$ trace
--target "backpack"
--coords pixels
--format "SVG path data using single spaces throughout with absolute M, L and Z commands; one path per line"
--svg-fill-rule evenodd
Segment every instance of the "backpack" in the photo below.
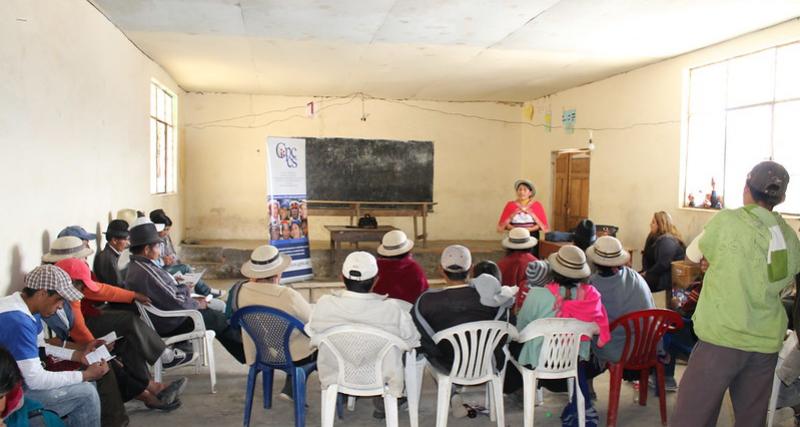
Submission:
M 36 426 L 53 427 L 63 427 L 64 423 L 55 411 L 45 409 L 40 403 L 34 400 L 26 398 L 22 407 L 15 411 L 7 418 L 3 420 L 6 426 L 11 427 L 32 427 Z
M 373 229 L 379 227 L 376 218 L 371 215 L 367 213 L 358 220 L 358 228 L 368 228 Z

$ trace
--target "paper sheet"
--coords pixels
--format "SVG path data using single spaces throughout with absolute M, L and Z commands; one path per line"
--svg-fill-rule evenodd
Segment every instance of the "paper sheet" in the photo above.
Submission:
M 85 358 L 90 365 L 96 363 L 100 362 L 102 360 L 108 361 L 112 360 L 115 356 L 112 356 L 108 351 L 107 347 L 104 345 L 99 347 L 94 351 L 90 353 L 86 354 Z

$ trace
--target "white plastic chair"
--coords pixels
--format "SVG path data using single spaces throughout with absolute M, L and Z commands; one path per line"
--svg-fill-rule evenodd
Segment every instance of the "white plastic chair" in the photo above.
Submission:
M 568 318 L 545 318 L 535 320 L 526 326 L 520 333 L 516 341 L 523 343 L 539 337 L 543 339 L 537 366 L 533 369 L 528 369 L 516 360 L 512 359 L 512 363 L 519 371 L 523 377 L 524 413 L 524 427 L 532 427 L 534 423 L 534 409 L 533 396 L 536 389 L 538 379 L 551 379 L 568 378 L 570 399 L 575 388 L 580 427 L 585 425 L 585 416 L 584 397 L 579 387 L 575 387 L 578 380 L 577 360 L 579 355 L 581 336 L 591 337 L 600 331 L 596 324 Z
M 192 344 L 193 352 L 192 358 L 168 369 L 164 369 L 160 357 L 153 366 L 154 381 L 158 382 L 162 381 L 163 372 L 185 365 L 194 361 L 196 372 L 201 363 L 209 367 L 209 371 L 212 394 L 216 393 L 216 383 L 215 360 L 213 346 L 215 335 L 214 330 L 206 330 L 202 315 L 196 310 L 183 310 L 165 311 L 158 309 L 151 305 L 146 305 L 136 302 L 142 321 L 155 330 L 148 313 L 158 317 L 188 317 L 192 319 L 195 328 L 190 332 L 161 338 L 167 346 L 180 342 L 188 341 Z
M 500 367 L 496 366 L 494 352 L 508 336 L 513 339 L 517 336 L 516 327 L 503 321 L 480 321 L 466 323 L 443 330 L 433 335 L 432 340 L 437 344 L 446 339 L 453 348 L 454 361 L 450 373 L 443 373 L 430 364 L 431 370 L 437 379 L 438 389 L 436 427 L 446 427 L 448 419 L 452 384 L 472 386 L 471 385 L 487 384 L 486 398 L 491 420 L 496 420 L 498 427 L 504 427 L 503 385 L 505 372 L 505 363 Z M 507 342 L 501 345 L 508 361 Z
M 383 375 L 384 359 L 388 352 L 395 348 L 406 353 L 412 351 L 412 347 L 398 337 L 380 329 L 362 325 L 344 325 L 328 329 L 321 333 L 311 336 L 311 345 L 319 348 L 320 353 L 329 352 L 335 357 L 338 365 L 337 374 L 337 381 L 321 391 L 321 427 L 332 427 L 334 423 L 336 400 L 339 392 L 354 396 L 383 396 L 386 415 L 386 426 L 391 427 L 398 427 L 398 412 L 397 397 L 390 394 Z M 410 401 L 409 410 L 413 425 L 417 415 Z M 408 400 L 417 404 L 419 395 Z M 318 371 L 324 371 L 325 367 L 318 365 Z
M 770 396 L 767 418 L 767 427 L 772 427 L 777 404 L 781 381 L 777 374 L 778 369 L 780 369 L 785 359 L 792 350 L 798 346 L 798 339 L 794 331 L 788 329 L 786 338 L 784 341 L 783 346 L 779 353 L 774 377 L 773 381 L 771 397 Z

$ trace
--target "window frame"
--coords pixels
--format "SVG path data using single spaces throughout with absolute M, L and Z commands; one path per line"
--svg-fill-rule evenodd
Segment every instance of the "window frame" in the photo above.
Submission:
M 153 78 L 150 82 L 150 105 L 148 119 L 150 138 L 150 194 L 155 195 L 165 195 L 176 194 L 178 190 L 178 135 L 177 130 L 178 108 L 178 98 L 174 92 Z M 163 127 L 163 166 L 163 187 L 159 182 L 159 168 L 161 167 L 162 159 L 158 152 L 159 126 Z M 167 106 L 166 101 L 170 104 L 169 112 L 164 111 L 161 115 L 159 111 L 159 94 L 166 98 L 161 107 Z

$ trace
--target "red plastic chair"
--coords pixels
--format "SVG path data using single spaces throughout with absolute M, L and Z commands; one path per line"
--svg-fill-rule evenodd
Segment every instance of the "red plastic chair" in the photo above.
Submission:
M 607 419 L 607 426 L 612 427 L 616 425 L 623 370 L 640 370 L 639 404 L 645 406 L 647 402 L 649 372 L 651 368 L 655 367 L 657 376 L 657 383 L 662 424 L 667 426 L 667 420 L 664 378 L 664 365 L 657 360 L 657 346 L 665 333 L 683 328 L 683 322 L 679 314 L 671 310 L 659 309 L 648 309 L 629 313 L 615 320 L 610 326 L 611 331 L 620 326 L 625 329 L 625 344 L 619 363 L 608 363 L 611 377 L 610 381 L 609 404 Z

